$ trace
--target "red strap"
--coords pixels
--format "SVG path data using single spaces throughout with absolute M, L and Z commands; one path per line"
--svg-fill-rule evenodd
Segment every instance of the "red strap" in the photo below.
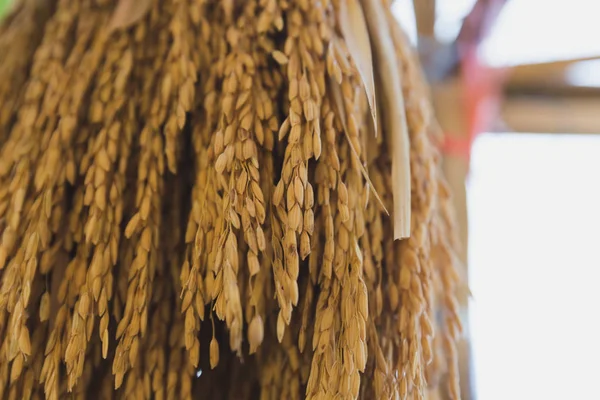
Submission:
M 468 162 L 470 158 L 471 145 L 479 133 L 487 130 L 494 119 L 500 99 L 502 72 L 483 65 L 479 59 L 476 46 L 465 46 L 460 49 L 462 54 L 461 73 L 463 96 L 463 104 L 466 120 L 466 129 L 465 136 L 446 136 L 443 148 L 444 153 L 463 157 Z
M 444 141 L 441 150 L 443 154 L 463 158 L 467 163 L 470 158 L 471 142 L 470 138 L 461 137 L 450 135 L 447 132 L 444 136 Z

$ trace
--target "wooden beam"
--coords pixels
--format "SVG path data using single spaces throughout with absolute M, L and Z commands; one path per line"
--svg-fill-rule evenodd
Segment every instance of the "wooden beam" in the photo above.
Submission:
M 435 17 L 435 0 L 413 0 L 413 4 L 417 25 L 417 31 L 419 36 L 432 37 L 434 36 Z
M 521 132 L 564 133 L 600 133 L 600 118 L 598 118 L 600 107 L 600 96 L 595 97 L 585 96 L 562 96 L 558 97 L 536 96 L 509 96 L 505 101 L 501 112 L 503 120 L 510 129 Z
M 598 59 L 600 57 L 589 57 L 587 58 L 571 59 L 552 62 L 522 65 L 511 68 L 508 72 L 508 76 L 506 84 L 507 88 L 521 88 L 544 87 L 552 86 L 553 87 L 568 87 L 570 85 L 566 78 L 566 70 L 575 63 L 582 61 L 586 61 Z

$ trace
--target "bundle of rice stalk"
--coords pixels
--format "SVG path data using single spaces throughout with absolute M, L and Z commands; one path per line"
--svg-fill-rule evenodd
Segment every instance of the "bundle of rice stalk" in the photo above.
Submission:
M 456 344 L 460 329 L 455 291 L 460 283 L 455 257 L 456 241 L 448 190 L 440 173 L 439 136 L 416 59 L 386 0 L 18 0 L 0 26 L 0 339 L 0 398 L 281 399 L 459 399 Z

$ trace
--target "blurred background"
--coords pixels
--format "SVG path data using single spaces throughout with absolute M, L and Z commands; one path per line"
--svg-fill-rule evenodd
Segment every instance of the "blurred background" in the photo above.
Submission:
M 453 189 L 464 248 L 463 255 L 472 296 L 465 293 L 461 299 L 467 330 L 460 350 L 464 398 L 469 400 L 600 399 L 600 390 L 595 380 L 600 370 L 600 314 L 597 308 L 600 303 L 600 207 L 600 25 L 597 21 L 600 3 L 586 0 L 397 0 L 394 4 L 395 13 L 417 48 L 431 86 L 438 121 L 447 135 L 444 150 L 445 170 Z
M 596 383 L 600 357 L 600 289 L 600 24 L 598 20 L 600 2 L 591 0 L 398 0 L 392 2 L 396 15 L 417 48 L 431 87 L 437 118 L 446 135 L 443 164 L 453 190 L 464 250 L 461 255 L 472 294 L 464 293 L 461 300 L 466 330 L 460 350 L 464 400 L 600 399 L 600 388 Z M 0 15 L 11 1 L 0 0 Z

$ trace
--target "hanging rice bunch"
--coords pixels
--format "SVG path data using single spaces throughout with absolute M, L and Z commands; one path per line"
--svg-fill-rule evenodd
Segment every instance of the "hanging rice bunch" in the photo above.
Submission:
M 0 24 L 0 289 L 0 398 L 281 399 L 459 399 L 456 342 L 461 331 L 455 294 L 458 284 L 453 222 L 448 191 L 439 170 L 438 133 L 415 55 L 384 0 L 21 0 Z

